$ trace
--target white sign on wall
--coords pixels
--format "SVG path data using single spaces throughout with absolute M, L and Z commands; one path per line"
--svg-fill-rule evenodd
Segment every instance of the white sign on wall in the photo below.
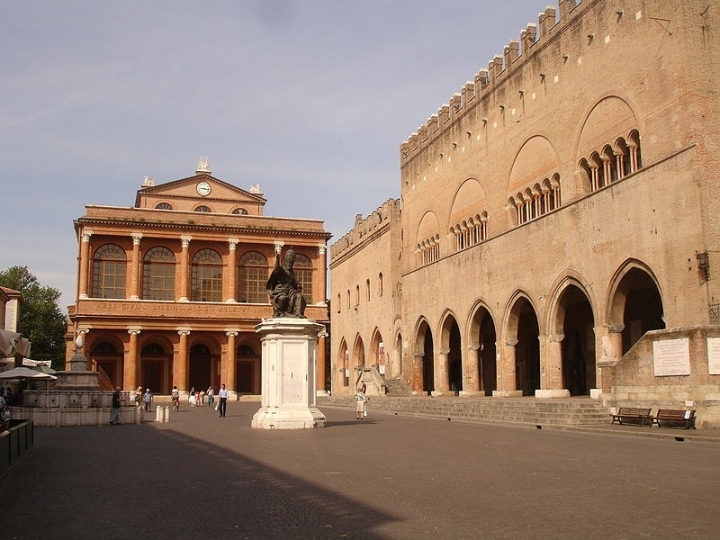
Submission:
M 707 338 L 708 360 L 709 374 L 720 374 L 720 338 Z
M 689 338 L 680 338 L 676 339 L 653 341 L 654 376 L 667 376 L 690 375 L 689 342 Z

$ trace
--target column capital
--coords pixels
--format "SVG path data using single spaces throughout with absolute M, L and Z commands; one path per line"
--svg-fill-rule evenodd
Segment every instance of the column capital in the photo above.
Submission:
M 133 241 L 133 245 L 139 245 L 141 240 L 143 236 L 143 233 L 139 232 L 134 232 L 131 234 Z
M 228 330 L 224 333 L 229 337 L 236 337 L 239 335 L 239 331 L 237 330 Z
M 188 235 L 182 235 L 180 238 L 182 242 L 182 246 L 183 248 L 187 248 L 192 239 L 192 236 Z
M 233 251 L 235 250 L 238 243 L 239 243 L 239 239 L 235 238 L 229 238 L 228 240 L 229 248 L 232 252 Z
M 177 331 L 179 336 L 186 336 L 190 335 L 191 331 L 190 329 L 180 329 Z
M 278 254 L 281 252 L 283 245 L 284 247 L 284 242 L 282 241 L 275 241 L 274 243 L 275 249 L 275 253 Z
M 621 333 L 625 330 L 625 325 L 621 323 L 616 323 L 618 324 L 610 324 L 606 326 L 608 332 L 611 333 Z
M 326 252 L 326 245 L 324 244 L 319 244 L 318 247 L 318 251 L 320 255 L 324 255 Z
M 520 342 L 516 339 L 510 339 L 505 342 L 506 346 L 515 347 Z
M 89 243 L 90 241 L 91 236 L 93 235 L 93 231 L 90 229 L 87 229 L 83 230 L 81 239 L 82 243 Z
M 133 327 L 127 329 L 128 334 L 133 335 L 138 335 L 141 333 L 142 329 L 137 327 Z

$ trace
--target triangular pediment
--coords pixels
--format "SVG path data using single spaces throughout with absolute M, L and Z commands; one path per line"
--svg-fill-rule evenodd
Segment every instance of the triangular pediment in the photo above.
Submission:
M 152 181 L 148 181 L 137 191 L 135 204 L 135 208 L 159 208 L 168 206 L 175 210 L 191 211 L 199 205 L 218 206 L 225 208 L 229 205 L 240 206 L 246 209 L 251 214 L 261 214 L 261 209 L 266 201 L 259 187 L 254 187 L 247 191 L 214 177 L 208 173 L 199 172 L 193 176 L 157 185 L 152 185 Z

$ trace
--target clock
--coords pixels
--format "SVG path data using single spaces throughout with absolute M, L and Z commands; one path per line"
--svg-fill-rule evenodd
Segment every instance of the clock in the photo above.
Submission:
M 197 184 L 196 189 L 197 193 L 202 196 L 206 196 L 210 194 L 212 190 L 211 186 L 206 182 L 205 183 L 204 181 Z

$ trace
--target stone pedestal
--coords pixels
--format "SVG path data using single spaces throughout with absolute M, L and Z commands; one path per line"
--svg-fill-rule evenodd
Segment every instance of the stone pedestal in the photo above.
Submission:
M 302 429 L 326 427 L 325 415 L 316 408 L 316 350 L 318 334 L 325 330 L 323 325 L 301 318 L 279 317 L 265 320 L 255 327 L 256 332 L 262 335 L 262 406 L 254 416 L 251 424 L 252 428 L 269 429 Z

